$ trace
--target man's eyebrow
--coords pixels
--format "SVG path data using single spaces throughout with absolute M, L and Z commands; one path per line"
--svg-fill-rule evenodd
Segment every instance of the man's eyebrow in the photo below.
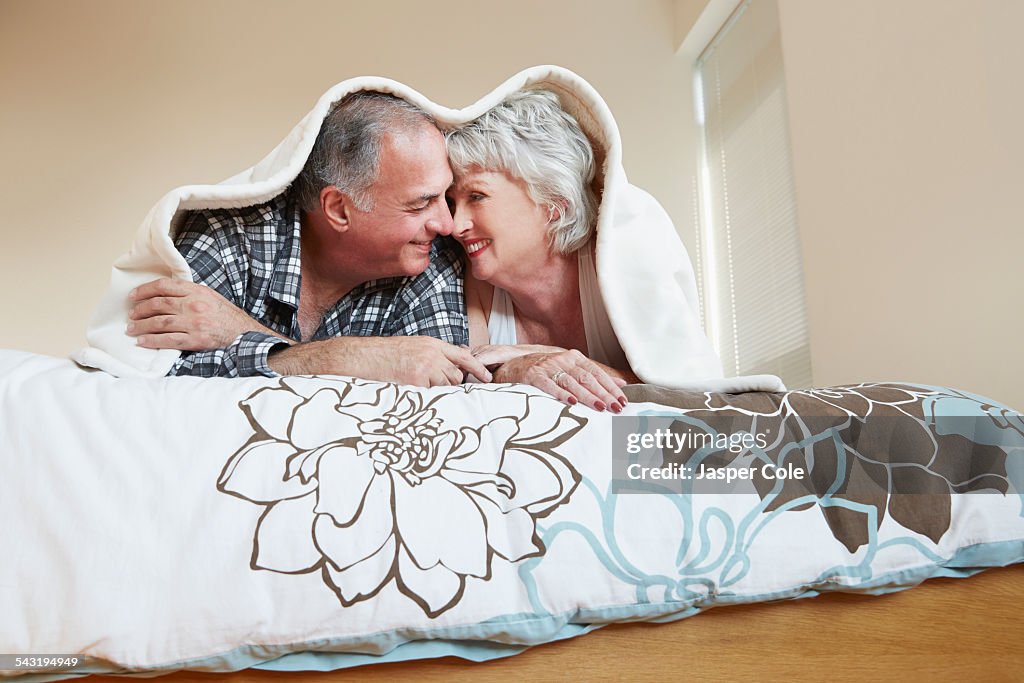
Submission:
M 429 203 L 434 200 L 438 199 L 441 195 L 441 193 L 431 193 L 427 194 L 424 194 L 410 200 L 405 203 L 405 207 L 414 207 L 425 203 Z

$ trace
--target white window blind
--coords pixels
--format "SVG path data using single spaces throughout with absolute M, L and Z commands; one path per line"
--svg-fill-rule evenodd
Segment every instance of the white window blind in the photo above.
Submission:
M 703 136 L 700 182 L 700 225 L 698 239 L 701 285 L 706 328 L 720 354 L 727 374 L 778 374 L 790 388 L 809 387 L 812 381 L 807 321 L 788 132 L 785 87 L 777 8 L 774 0 L 750 0 L 740 5 L 697 60 L 697 108 Z

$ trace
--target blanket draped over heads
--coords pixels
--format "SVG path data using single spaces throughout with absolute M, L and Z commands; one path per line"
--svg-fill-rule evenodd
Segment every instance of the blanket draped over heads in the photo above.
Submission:
M 114 262 L 109 287 L 88 326 L 86 347 L 72 355 L 75 362 L 119 376 L 164 376 L 180 355 L 180 351 L 142 349 L 125 331 L 130 305 L 128 294 L 134 287 L 164 276 L 192 280 L 190 269 L 171 239 L 185 212 L 198 209 L 237 208 L 266 202 L 286 190 L 302 170 L 324 120 L 334 104 L 351 92 L 368 90 L 392 93 L 427 111 L 443 127 L 453 127 L 475 119 L 519 89 L 546 89 L 558 95 L 564 109 L 575 117 L 592 142 L 598 164 L 597 276 L 612 325 L 633 370 L 644 382 L 675 388 L 718 391 L 783 391 L 779 378 L 763 375 L 725 379 L 718 356 L 700 326 L 698 297 L 692 263 L 667 214 L 653 197 L 628 182 L 622 166 L 622 147 L 618 127 L 607 105 L 593 87 L 571 71 L 555 66 L 535 66 L 512 77 L 474 104 L 457 110 L 436 104 L 406 85 L 377 76 L 348 79 L 331 88 L 278 146 L 254 166 L 218 184 L 181 186 L 166 194 L 146 215 L 128 252 Z

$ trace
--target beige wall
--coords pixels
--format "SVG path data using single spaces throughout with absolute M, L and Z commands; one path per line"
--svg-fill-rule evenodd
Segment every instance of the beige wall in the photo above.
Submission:
M 1024 214 L 1019 201 L 1024 183 L 1024 43 L 1018 36 L 1024 21 L 1024 1 L 1000 0 L 779 0 L 799 227 L 801 235 L 815 386 L 878 380 L 910 381 L 951 386 L 986 395 L 1019 409 L 1024 408 L 1024 320 L 1021 303 L 1024 293 Z M 741 0 L 676 0 L 676 44 L 686 36 L 702 11 L 726 13 Z M 688 138 L 698 135 L 691 121 Z
M 4 151 L 0 185 L 0 288 L 9 294 L 2 320 L 0 346 L 63 355 L 81 344 L 86 323 L 106 284 L 111 262 L 129 246 L 134 230 L 152 204 L 166 191 L 179 184 L 217 181 L 251 165 L 277 144 L 328 87 L 348 77 L 371 74 L 393 77 L 452 107 L 469 104 L 518 71 L 535 64 L 555 63 L 577 71 L 603 94 L 619 122 L 625 146 L 625 167 L 632 180 L 652 192 L 677 219 L 691 216 L 690 194 L 676 187 L 694 157 L 679 122 L 690 110 L 683 65 L 673 58 L 673 6 L 670 1 L 528 0 L 512 3 L 449 0 L 390 2 L 109 1 L 71 2 L 1 0 L 0 7 L 0 148 Z
M 815 385 L 826 385 L 872 379 L 917 381 L 964 388 L 1024 409 L 1024 268 L 1024 215 L 1020 202 L 1024 179 L 1024 44 L 1018 35 L 1024 23 L 1024 4 L 1015 0 L 781 0 L 780 14 L 789 103 L 799 221 L 802 236 Z

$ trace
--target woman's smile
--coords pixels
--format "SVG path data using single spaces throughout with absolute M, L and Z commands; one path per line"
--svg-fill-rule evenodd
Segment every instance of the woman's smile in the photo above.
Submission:
M 481 252 L 487 249 L 491 245 L 493 241 L 490 239 L 479 238 L 481 239 L 477 239 L 469 240 L 463 243 L 466 252 L 470 258 L 474 258 Z

